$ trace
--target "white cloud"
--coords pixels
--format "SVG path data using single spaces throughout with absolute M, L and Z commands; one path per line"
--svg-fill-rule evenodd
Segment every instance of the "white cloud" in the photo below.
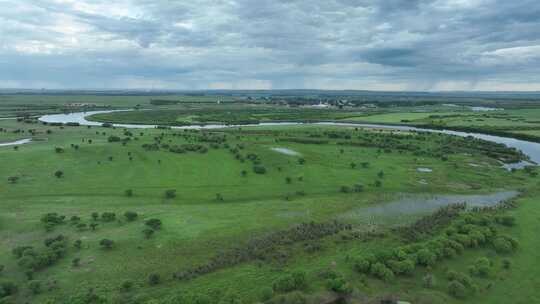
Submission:
M 511 83 L 514 88 L 527 88 L 539 82 L 540 56 L 539 18 L 540 3 L 536 0 L 505 1 L 501 0 L 442 0 L 348 1 L 220 0 L 164 1 L 130 0 L 107 1 L 103 0 L 1 0 L 0 22 L 0 86 L 26 83 L 29 87 L 44 84 L 67 87 L 124 87 L 261 89 L 276 88 L 342 88 L 397 90 L 435 89 L 448 90 L 486 88 L 491 84 L 495 90 L 500 84 Z

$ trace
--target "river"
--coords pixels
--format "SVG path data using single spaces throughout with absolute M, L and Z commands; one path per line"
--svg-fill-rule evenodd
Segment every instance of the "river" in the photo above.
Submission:
M 353 127 L 370 128 L 386 129 L 404 131 L 411 131 L 440 133 L 465 137 L 469 136 L 488 141 L 504 144 L 509 147 L 520 150 L 525 154 L 535 163 L 540 163 L 540 143 L 536 143 L 512 138 L 490 135 L 479 133 L 471 133 L 458 131 L 427 129 L 415 127 L 398 125 L 385 125 L 357 123 L 323 122 L 304 123 L 302 122 L 270 122 L 268 123 L 261 123 L 254 125 L 231 125 L 217 124 L 203 125 L 181 126 L 172 126 L 171 129 L 213 129 L 239 127 L 258 126 L 270 126 L 303 125 L 309 124 L 314 125 L 323 125 Z M 105 111 L 98 111 L 80 112 L 65 114 L 60 114 L 44 115 L 39 118 L 40 121 L 50 123 L 66 123 L 70 122 L 88 126 L 102 126 L 101 122 L 90 121 L 85 118 L 91 115 L 120 111 L 131 111 L 129 110 L 107 110 Z M 113 126 L 121 128 L 155 128 L 159 125 L 125 124 L 113 124 Z M 520 168 L 531 163 L 524 162 L 506 167 L 509 168 Z

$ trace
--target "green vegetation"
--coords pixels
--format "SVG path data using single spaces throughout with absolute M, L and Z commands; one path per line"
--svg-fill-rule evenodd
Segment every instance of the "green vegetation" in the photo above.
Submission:
M 328 301 L 359 301 L 404 300 L 414 303 L 500 303 L 537 301 L 537 273 L 539 216 L 537 167 L 508 171 L 499 162 L 513 163 L 527 158 L 521 152 L 486 141 L 439 134 L 311 125 L 231 128 L 211 131 L 46 125 L 30 120 L 1 120 L 0 142 L 31 137 L 34 142 L 17 147 L 0 147 L 0 245 L 0 297 L 4 303 L 250 303 L 312 303 Z M 495 112 L 481 113 L 435 105 L 424 113 L 391 108 L 387 110 L 281 108 L 277 104 L 252 105 L 230 98 L 231 105 L 209 105 L 211 98 L 177 102 L 177 97 L 147 96 L 110 103 L 116 107 L 139 103 L 159 109 L 105 114 L 95 119 L 143 123 L 169 124 L 286 120 L 347 120 L 427 125 L 449 123 L 451 119 L 489 115 L 494 128 L 504 126 L 504 131 L 522 128 L 522 124 L 498 124 Z M 519 189 L 520 195 L 487 208 L 468 208 L 463 204 L 452 204 L 433 212 L 421 195 L 486 194 Z M 418 197 L 417 211 L 378 213 L 372 208 L 399 201 L 405 194 Z M 514 115 L 528 115 L 524 110 L 512 109 Z M 443 116 L 441 123 L 433 115 Z

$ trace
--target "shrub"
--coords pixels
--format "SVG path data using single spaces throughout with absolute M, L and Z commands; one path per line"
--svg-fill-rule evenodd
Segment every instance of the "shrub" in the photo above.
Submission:
M 422 279 L 423 286 L 426 288 L 432 288 L 436 286 L 436 280 L 434 275 L 430 274 L 426 274 Z
M 147 228 L 142 231 L 146 239 L 147 239 L 151 238 L 155 231 L 153 229 Z
M 502 225 L 507 226 L 514 226 L 515 224 L 515 219 L 513 216 L 509 215 L 501 215 L 503 216 L 498 216 L 495 218 L 496 222 Z
M 424 249 L 419 250 L 417 254 L 417 261 L 419 265 L 428 266 L 432 266 L 435 264 L 436 260 L 436 255 L 428 249 L 424 248 Z
M 265 167 L 260 165 L 257 165 L 253 166 L 253 171 L 257 174 L 265 174 L 267 171 Z
M 491 263 L 489 259 L 485 257 L 484 257 L 477 259 L 474 264 L 469 267 L 469 272 L 473 275 L 481 276 L 485 277 L 489 275 L 491 271 Z
M 291 274 L 286 275 L 280 278 L 274 282 L 273 286 L 273 290 L 277 292 L 289 292 L 295 290 L 304 288 L 306 284 L 306 277 L 305 273 L 301 271 L 298 271 Z
M 269 287 L 265 287 L 261 289 L 261 292 L 260 297 L 261 301 L 265 302 L 269 300 L 273 297 L 273 292 L 272 288 Z
M 35 295 L 40 293 L 41 291 L 41 282 L 36 280 L 33 280 L 29 282 L 28 285 L 29 290 Z
M 111 249 L 113 247 L 114 243 L 114 241 L 107 239 L 102 239 L 99 244 L 100 244 L 101 247 L 105 249 Z
M 341 186 L 340 188 L 340 192 L 344 193 L 348 193 L 351 192 L 350 187 L 346 186 Z
M 465 298 L 467 294 L 467 290 L 465 286 L 459 282 L 454 280 L 450 282 L 448 286 L 448 293 L 453 296 L 457 298 Z
M 146 221 L 145 224 L 155 230 L 157 230 L 161 229 L 162 223 L 160 219 L 153 218 Z
M 18 287 L 13 282 L 7 281 L 3 281 L 5 282 L 0 282 L 0 299 L 1 299 L 8 296 L 14 295 L 18 291 Z
M 176 190 L 172 189 L 168 190 L 165 191 L 165 196 L 167 199 L 171 199 L 176 197 Z
M 133 195 L 133 191 L 132 189 L 129 189 L 125 190 L 125 195 L 128 197 L 132 197 Z
M 159 274 L 157 274 L 153 273 L 155 274 L 150 274 L 148 278 L 148 281 L 150 285 L 156 285 L 160 283 L 161 279 Z
M 120 287 L 122 291 L 128 291 L 132 289 L 134 284 L 133 283 L 132 281 L 127 280 L 125 281 L 121 284 L 121 287 Z
M 95 221 L 97 221 L 99 218 L 99 213 L 97 212 L 93 212 L 91 215 L 92 219 Z
M 390 269 L 383 264 L 379 262 L 372 264 L 371 271 L 370 269 L 371 274 L 380 279 L 387 282 L 393 280 L 394 278 L 394 274 L 391 269 Z
M 80 258 L 74 258 L 72 261 L 72 266 L 74 267 L 78 267 L 80 264 Z
M 394 260 L 390 260 L 388 261 L 388 265 L 393 272 L 398 275 L 401 274 L 405 275 L 410 274 L 414 271 L 415 267 L 415 263 L 411 260 L 410 259 L 406 259 L 401 261 Z
M 326 280 L 326 285 L 327 289 L 328 289 L 339 294 L 348 294 L 352 292 L 352 288 L 350 285 L 342 276 L 338 275 L 338 276 L 334 278 L 330 278 Z
M 518 241 L 508 236 L 506 236 L 502 235 L 495 238 L 492 243 L 497 253 L 510 253 L 514 251 L 518 248 Z
M 133 221 L 137 219 L 138 215 L 136 212 L 131 211 L 127 211 L 124 213 L 124 217 L 125 217 L 127 221 Z
M 115 220 L 116 218 L 116 214 L 112 212 L 104 212 L 103 214 L 102 212 L 101 219 L 105 222 L 110 222 Z
M 304 294 L 298 291 L 297 291 L 284 295 L 279 295 L 269 301 L 268 303 L 273 304 L 306 304 L 307 300 Z
M 511 261 L 508 259 L 503 259 L 502 261 L 502 265 L 503 269 L 510 269 L 511 267 Z
M 357 272 L 367 274 L 370 272 L 371 265 L 372 263 L 370 259 L 365 257 L 359 257 L 361 258 L 357 258 L 354 263 L 354 268 Z

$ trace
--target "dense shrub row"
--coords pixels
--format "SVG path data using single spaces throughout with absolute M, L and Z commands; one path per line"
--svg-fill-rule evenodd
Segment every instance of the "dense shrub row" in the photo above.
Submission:
M 222 268 L 232 266 L 247 261 L 257 259 L 265 260 L 272 256 L 272 253 L 276 252 L 280 246 L 304 241 L 320 239 L 327 236 L 334 235 L 344 230 L 350 230 L 352 226 L 336 221 L 320 223 L 313 222 L 300 224 L 289 229 L 271 233 L 265 236 L 249 240 L 247 244 L 239 247 L 230 251 L 219 254 L 213 258 L 207 263 L 194 268 L 174 273 L 173 277 L 180 280 L 185 280 L 194 278 L 203 274 L 209 273 Z

